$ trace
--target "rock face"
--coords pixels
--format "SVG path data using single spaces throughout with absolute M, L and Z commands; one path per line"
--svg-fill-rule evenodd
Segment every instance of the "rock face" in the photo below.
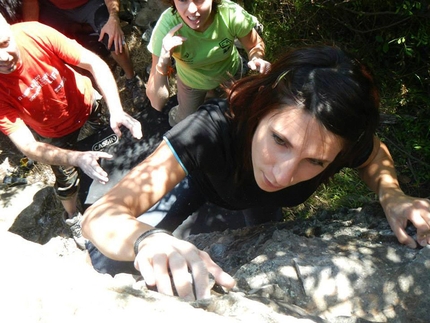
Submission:
M 161 321 L 177 320 L 178 316 L 186 318 L 187 322 L 315 322 L 429 322 L 430 286 L 430 247 L 412 250 L 398 244 L 388 229 L 383 216 L 372 208 L 359 210 L 343 210 L 335 214 L 322 216 L 320 220 L 282 223 L 190 236 L 189 240 L 209 252 L 215 261 L 236 278 L 238 287 L 227 293 L 215 285 L 212 299 L 189 303 L 148 290 L 138 277 L 123 274 L 113 277 L 96 273 L 86 261 L 86 253 L 78 249 L 59 219 L 61 214 L 53 201 L 52 188 L 34 184 L 11 188 L 7 191 L 1 191 L 0 240 L 2 247 L 2 268 L 0 277 L 2 306 L 0 322 L 86 322 L 92 319 L 102 322 L 116 322 L 140 317 L 155 318 Z
M 148 290 L 139 277 L 123 274 L 113 277 L 96 273 L 88 263 L 86 253 L 77 248 L 68 229 L 61 220 L 62 208 L 54 197 L 52 187 L 39 184 L 11 187 L 4 186 L 1 190 L 0 236 L 2 261 L 0 279 L 2 308 L 0 315 L 0 322 L 87 322 L 93 319 L 102 322 L 113 322 L 151 318 L 161 321 L 177 321 L 179 316 L 188 322 L 331 322 L 430 322 L 430 247 L 414 250 L 399 245 L 391 231 L 379 206 L 370 205 L 361 209 L 343 209 L 333 214 L 322 212 L 317 218 L 306 221 L 295 221 L 189 236 L 189 241 L 208 252 L 214 260 L 237 280 L 237 288 L 227 293 L 215 284 L 212 299 L 189 303 Z M 149 108 L 139 116 L 145 137 L 138 142 L 125 133 L 117 145 L 107 148 L 116 158 L 102 163 L 114 183 L 152 151 L 168 127 L 166 115 Z M 92 189 L 91 182 L 82 178 L 82 201 Z M 86 149 L 106 134 L 97 134 L 97 140 L 82 140 L 82 149 Z M 95 200 L 103 192 L 94 193 Z
M 365 230 L 359 224 L 350 226 L 336 237 L 331 236 L 313 237 L 309 238 L 295 234 L 283 223 L 231 232 L 192 237 L 192 241 L 207 250 L 218 263 L 236 278 L 239 289 L 251 299 L 258 300 L 271 306 L 278 312 L 292 315 L 291 308 L 297 308 L 335 323 L 341 316 L 359 318 L 374 322 L 425 322 L 430 320 L 430 315 L 427 310 L 430 299 L 427 295 L 430 284 L 430 246 L 419 250 L 411 250 L 394 242 L 382 241 L 381 237 L 370 240 L 357 238 L 354 232 L 361 232 Z M 354 212 L 350 216 L 351 221 L 364 214 Z

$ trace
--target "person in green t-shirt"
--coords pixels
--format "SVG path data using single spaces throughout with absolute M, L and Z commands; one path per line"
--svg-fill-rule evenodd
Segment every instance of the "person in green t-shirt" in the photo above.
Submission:
M 168 78 L 171 67 L 171 57 L 175 58 L 177 75 L 177 88 L 178 106 L 173 108 L 169 113 L 169 122 L 172 126 L 197 110 L 198 106 L 203 103 L 209 91 L 230 80 L 234 77 L 241 77 L 243 73 L 243 63 L 240 55 L 235 45 L 235 39 L 239 40 L 248 55 L 248 68 L 265 74 L 270 68 L 270 63 L 264 60 L 265 48 L 264 42 L 255 29 L 256 19 L 237 4 L 228 0 L 162 0 L 172 6 L 163 12 L 154 29 L 147 49 L 152 53 L 152 66 L 146 89 L 147 95 L 155 109 L 161 111 L 164 107 L 170 95 Z

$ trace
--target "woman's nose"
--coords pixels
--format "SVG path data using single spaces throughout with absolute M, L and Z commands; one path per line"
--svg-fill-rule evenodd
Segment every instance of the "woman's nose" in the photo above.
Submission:
M 188 7 L 188 11 L 193 14 L 193 13 L 197 12 L 197 8 L 198 9 L 195 3 L 193 2 L 195 1 L 191 1 Z
M 274 177 L 278 185 L 283 186 L 281 187 L 286 187 L 290 185 L 294 182 L 298 161 L 297 161 L 293 158 L 287 160 L 281 161 L 277 163 L 276 164 L 274 168 Z

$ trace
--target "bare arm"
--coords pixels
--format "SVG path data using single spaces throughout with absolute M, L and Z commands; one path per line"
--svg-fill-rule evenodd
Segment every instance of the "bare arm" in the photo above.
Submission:
M 108 181 L 107 173 L 101 168 L 97 161 L 101 158 L 111 158 L 111 155 L 103 152 L 84 152 L 62 149 L 52 145 L 36 141 L 29 128 L 25 126 L 20 128 L 8 136 L 11 140 L 22 153 L 31 159 L 50 165 L 61 165 L 66 166 L 68 165 L 80 167 L 88 176 L 103 183 Z
M 78 66 L 90 72 L 93 76 L 104 98 L 109 110 L 111 116 L 110 121 L 111 128 L 119 137 L 121 134 L 119 127 L 123 125 L 129 129 L 134 137 L 140 139 L 142 136 L 141 124 L 136 120 L 123 111 L 122 105 L 118 93 L 118 89 L 114 78 L 108 66 L 100 57 L 88 50 L 83 49 L 80 62 Z
M 118 0 L 106 0 L 104 1 L 107 8 L 110 16 L 117 18 L 120 10 L 120 1 Z
M 174 48 L 181 45 L 186 39 L 183 37 L 175 34 L 183 25 L 179 24 L 171 29 L 168 34 L 164 36 L 161 52 L 159 57 L 153 54 L 152 57 L 152 63 L 151 70 L 146 88 L 146 92 L 147 96 L 151 102 L 152 107 L 159 111 L 161 111 L 166 103 L 170 95 L 168 77 L 168 70 L 170 66 L 171 58 L 171 54 Z
M 163 140 L 159 147 L 147 158 L 132 170 L 110 191 L 102 197 L 85 212 L 85 218 L 83 224 L 83 233 L 98 247 L 101 252 L 114 259 L 123 260 L 134 260 L 133 243 L 141 233 L 152 228 L 136 219 L 136 218 L 145 212 L 185 177 L 184 171 L 177 161 L 167 144 Z
M 249 61 L 248 66 L 253 70 L 257 70 L 261 73 L 266 73 L 270 68 L 270 63 L 264 60 L 265 52 L 265 45 L 261 37 L 260 37 L 257 32 L 254 28 L 244 37 L 238 39 L 242 44 L 248 54 Z
M 140 270 L 147 284 L 151 286 L 156 286 L 159 292 L 169 295 L 173 295 L 172 282 L 176 288 L 179 296 L 188 300 L 194 299 L 193 284 L 198 298 L 207 298 L 211 294 L 208 279 L 208 272 L 212 273 L 218 283 L 228 287 L 234 286 L 234 280 L 212 261 L 206 253 L 197 249 L 194 245 L 162 233 L 157 233 L 146 238 L 139 244 L 139 251 L 136 257 L 134 253 L 134 243 L 141 234 L 153 228 L 135 219 L 145 212 L 185 177 L 185 173 L 174 156 L 167 144 L 163 141 L 154 153 L 133 169 L 110 191 L 85 211 L 82 225 L 83 235 L 91 241 L 104 254 L 113 259 L 127 261 L 134 260 L 136 268 Z M 173 276 L 171 281 L 169 274 L 169 270 Z M 189 270 L 193 278 L 190 280 Z
M 416 243 L 413 238 L 408 235 L 405 230 L 408 221 L 411 221 L 413 225 L 417 228 L 417 239 L 419 244 L 423 246 L 430 244 L 430 201 L 426 199 L 412 197 L 404 194 L 400 187 L 394 166 L 394 162 L 386 145 L 375 139 L 375 152 L 362 168 L 359 169 L 359 173 L 364 182 L 378 195 L 388 221 L 399 242 L 412 248 L 416 248 Z
M 38 0 L 22 0 L 22 15 L 23 21 L 38 21 L 39 19 L 39 4 Z
M 157 66 L 159 62 L 159 57 L 155 55 L 152 55 L 152 64 L 150 73 L 146 87 L 146 93 L 151 103 L 151 106 L 157 110 L 161 111 L 167 102 L 170 96 L 169 83 L 167 72 L 170 65 Z

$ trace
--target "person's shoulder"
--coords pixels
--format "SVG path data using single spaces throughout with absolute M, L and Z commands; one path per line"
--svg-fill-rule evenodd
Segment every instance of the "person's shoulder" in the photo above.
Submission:
M 217 10 L 218 15 L 229 21 L 235 21 L 241 23 L 245 20 L 249 20 L 253 21 L 254 20 L 253 16 L 246 11 L 243 7 L 236 3 L 229 0 L 224 0 L 218 5 Z
M 243 10 L 243 9 L 238 3 L 228 0 L 222 0 L 220 4 L 219 4 L 217 8 L 223 10 L 236 10 L 240 9 Z
M 209 126 L 224 130 L 230 126 L 231 122 L 230 118 L 228 117 L 229 107 L 228 101 L 226 99 L 214 98 L 208 100 L 202 105 L 199 107 L 198 111 L 202 117 L 207 121 L 206 126 L 210 127 Z
M 43 24 L 36 21 L 29 21 L 27 22 L 21 22 L 11 25 L 11 28 L 14 33 L 21 33 L 26 34 L 30 36 L 35 37 L 37 36 L 40 37 L 47 34 L 51 34 L 57 31 L 48 26 Z
M 35 39 L 35 37 L 38 39 L 42 37 L 43 37 L 44 33 L 42 29 L 40 28 L 41 24 L 35 21 L 30 21 L 28 22 L 22 22 L 16 23 L 11 25 L 11 30 L 17 42 L 21 44 L 26 41 L 30 39 Z
M 177 12 L 173 13 L 172 8 L 167 8 L 160 16 L 154 28 L 153 33 L 154 34 L 160 33 L 161 32 L 163 34 L 167 33 L 170 29 L 177 25 L 182 21 L 178 13 Z
M 50 27 L 41 23 L 37 21 L 26 21 L 24 22 L 19 22 L 11 25 L 11 28 L 14 29 L 30 29 L 28 30 L 35 29 L 45 29 L 50 28 Z
M 168 8 L 162 12 L 158 20 L 158 22 L 167 21 L 175 21 L 181 18 L 177 12 L 173 12 L 173 8 L 170 7 Z
M 216 98 L 215 98 L 207 100 L 201 107 L 200 105 L 200 109 L 204 109 L 210 112 L 213 111 L 219 113 L 225 114 L 228 111 L 229 107 L 228 103 L 226 99 Z

